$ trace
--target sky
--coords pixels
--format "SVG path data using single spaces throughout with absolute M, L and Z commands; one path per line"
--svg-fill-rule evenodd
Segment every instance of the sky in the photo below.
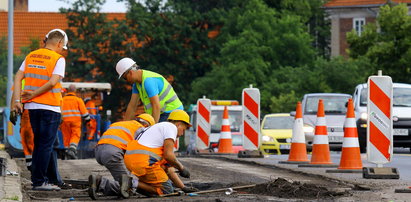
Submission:
M 70 8 L 71 4 L 76 0 L 69 0 L 70 3 L 64 3 L 68 1 L 67 0 L 63 1 L 57 0 L 30 0 L 28 1 L 29 11 L 32 12 L 59 12 L 59 7 Z M 118 2 L 115 0 L 106 0 L 106 2 L 103 6 L 101 12 L 126 12 L 126 9 L 125 2 Z

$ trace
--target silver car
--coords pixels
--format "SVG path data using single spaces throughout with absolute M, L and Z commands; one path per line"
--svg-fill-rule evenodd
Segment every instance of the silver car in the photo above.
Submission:
M 321 98 L 323 100 L 324 108 L 327 130 L 329 141 L 329 145 L 331 149 L 341 149 L 344 136 L 344 132 L 343 128 L 347 110 L 346 105 L 351 95 L 347 94 L 333 93 L 312 93 L 308 94 L 305 94 L 303 98 L 302 105 L 304 128 L 304 132 L 308 148 L 311 149 L 313 144 L 315 128 L 317 117 L 318 102 Z

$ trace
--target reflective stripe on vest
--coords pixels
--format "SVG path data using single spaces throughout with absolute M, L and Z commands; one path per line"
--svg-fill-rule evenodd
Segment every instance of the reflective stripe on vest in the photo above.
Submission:
M 42 86 L 49 81 L 51 77 L 58 60 L 63 57 L 63 56 L 54 51 L 43 48 L 30 52 L 26 57 L 25 60 L 25 68 L 24 72 L 25 80 L 25 91 L 32 91 L 36 90 Z M 23 100 L 23 103 L 32 102 L 48 105 L 55 106 L 61 106 L 62 101 L 61 90 L 61 79 L 51 90 L 37 96 L 30 100 Z
M 160 113 L 164 113 L 166 111 L 170 111 L 176 109 L 181 106 L 182 106 L 182 102 L 179 99 L 177 95 L 172 87 L 169 83 L 164 77 L 157 73 L 145 70 L 142 70 L 142 81 L 141 85 L 137 83 L 136 84 L 140 97 L 144 105 L 144 106 L 146 113 L 152 114 L 152 107 L 151 103 L 144 86 L 146 78 L 158 78 L 162 79 L 163 83 L 163 87 L 162 92 L 159 93 L 160 111 Z
M 141 154 L 148 155 L 153 158 L 154 158 L 158 161 L 162 160 L 162 158 L 158 155 L 153 152 L 144 150 L 127 150 L 126 153 L 128 155 L 137 154 Z
M 105 135 L 100 138 L 101 139 L 111 139 L 119 141 L 124 144 L 127 144 L 128 142 L 129 141 L 125 140 L 118 136 L 114 135 Z
M 134 120 L 130 120 L 132 121 L 124 121 L 113 123 L 108 129 L 102 136 L 99 141 L 98 144 L 110 144 L 124 150 L 126 149 L 127 145 L 130 141 L 134 139 L 135 136 L 143 126 L 138 122 Z

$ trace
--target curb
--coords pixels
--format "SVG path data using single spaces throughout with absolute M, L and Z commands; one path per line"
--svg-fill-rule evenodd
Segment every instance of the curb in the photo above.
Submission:
M 22 201 L 23 199 L 21 183 L 20 175 L 18 167 L 14 159 L 12 159 L 6 151 L 2 150 L 0 150 L 0 157 L 6 159 L 6 175 L 0 177 L 0 201 L 3 202 L 11 202 Z

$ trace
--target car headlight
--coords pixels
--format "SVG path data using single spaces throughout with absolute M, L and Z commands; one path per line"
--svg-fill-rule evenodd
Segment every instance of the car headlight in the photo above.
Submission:
M 262 137 L 262 141 L 265 142 L 272 142 L 275 140 L 270 136 L 265 135 L 263 136 Z
M 368 117 L 368 116 L 367 112 L 363 112 L 362 114 L 361 112 L 360 119 L 366 121 L 367 121 Z
M 291 143 L 292 142 L 292 138 L 287 138 L 286 141 L 287 143 Z
M 304 124 L 303 129 L 304 132 L 307 133 L 313 133 L 314 131 L 314 127 L 309 125 Z

